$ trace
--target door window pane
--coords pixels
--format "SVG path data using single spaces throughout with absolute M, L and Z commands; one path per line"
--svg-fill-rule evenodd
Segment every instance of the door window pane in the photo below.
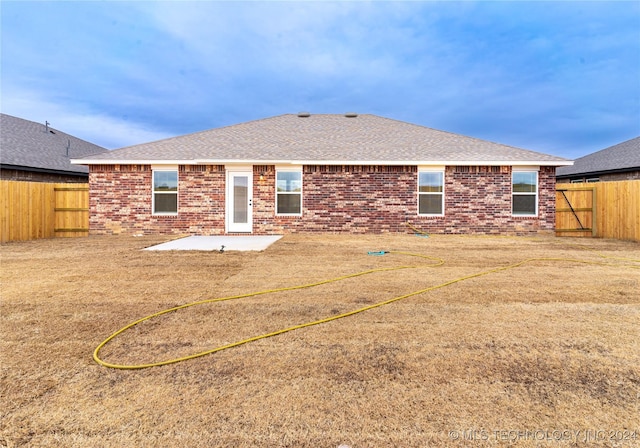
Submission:
M 233 215 L 234 223 L 248 223 L 248 177 L 234 176 L 234 208 Z

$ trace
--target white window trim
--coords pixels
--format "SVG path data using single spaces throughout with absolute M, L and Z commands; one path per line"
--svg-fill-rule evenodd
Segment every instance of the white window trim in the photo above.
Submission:
M 298 165 L 284 165 L 286 166 L 279 165 L 275 165 L 275 187 L 275 216 L 302 216 L 303 206 L 303 194 L 304 188 L 303 175 L 303 171 L 302 166 Z M 294 172 L 300 174 L 300 179 L 301 185 L 300 192 L 290 192 L 280 193 L 277 191 L 278 173 L 280 172 Z M 300 213 L 278 213 L 278 198 L 280 194 L 287 194 L 291 195 L 295 194 L 299 194 L 300 198 Z
M 445 216 L 445 166 L 423 166 L 418 168 L 417 179 L 417 212 L 418 216 L 439 217 Z M 442 192 L 437 193 L 429 192 L 420 192 L 420 174 L 425 172 L 434 173 L 432 172 L 441 173 L 442 177 Z M 433 213 L 420 213 L 420 195 L 437 195 L 435 194 L 441 195 L 441 205 L 442 213 L 437 214 Z
M 528 167 L 522 166 L 524 167 L 513 167 L 511 177 L 511 215 L 514 217 L 537 217 L 539 213 L 539 167 Z M 515 172 L 532 172 L 536 175 L 535 182 L 535 193 L 528 192 L 514 192 L 513 189 L 514 181 L 513 177 Z M 535 212 L 532 214 L 515 214 L 513 211 L 513 197 L 517 195 L 525 195 L 529 196 L 535 194 Z
M 178 166 L 164 166 L 160 167 L 152 166 L 151 188 L 152 190 L 152 216 L 177 216 L 179 208 L 179 182 L 180 178 Z M 154 184 L 155 176 L 155 172 L 176 172 L 177 176 L 177 192 L 156 192 Z M 156 194 L 176 194 L 176 212 L 155 212 L 155 200 Z

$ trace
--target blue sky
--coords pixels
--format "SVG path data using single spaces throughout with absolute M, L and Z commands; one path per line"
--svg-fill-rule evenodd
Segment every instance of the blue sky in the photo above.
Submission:
M 378 2 L 243 2 L 1 1 L 1 112 L 38 122 L 49 121 L 53 127 L 110 149 L 286 113 L 343 113 L 349 111 L 373 114 L 573 159 L 640 135 L 640 1 L 580 1 Z

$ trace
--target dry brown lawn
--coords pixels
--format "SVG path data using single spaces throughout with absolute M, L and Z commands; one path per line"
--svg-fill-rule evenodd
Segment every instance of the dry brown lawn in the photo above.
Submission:
M 640 261 L 640 244 L 611 240 L 444 236 L 421 238 L 410 235 L 288 235 L 263 252 L 152 252 L 139 249 L 167 240 L 160 237 L 96 237 L 11 243 L 1 246 L 0 411 L 0 446 L 113 447 L 337 447 L 640 446 Z M 358 308 L 416 290 L 534 257 L 578 259 L 598 264 L 546 260 L 461 282 L 340 320 L 295 331 L 184 362 L 140 370 L 119 370 L 102 367 L 92 360 L 93 349 L 109 335 L 130 322 L 159 310 L 194 301 L 306 283 L 379 267 L 422 265 L 418 268 L 372 274 L 322 286 L 188 308 L 135 326 L 105 347 L 101 356 L 108 362 L 124 364 L 148 363 L 183 356 L 255 335 Z M 370 250 L 408 251 L 445 259 L 443 266 L 429 268 L 430 261 L 402 255 L 368 256 Z

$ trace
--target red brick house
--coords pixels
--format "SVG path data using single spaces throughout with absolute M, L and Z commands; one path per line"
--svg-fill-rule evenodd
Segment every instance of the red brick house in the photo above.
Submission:
M 214 235 L 235 233 L 278 234 L 294 232 L 407 232 L 407 223 L 428 233 L 522 234 L 553 231 L 555 220 L 555 168 L 572 162 L 562 158 L 472 138 L 372 115 L 336 115 L 299 113 L 283 115 L 125 148 L 74 161 L 78 164 L 89 165 L 91 232 L 95 234 L 113 233 Z

